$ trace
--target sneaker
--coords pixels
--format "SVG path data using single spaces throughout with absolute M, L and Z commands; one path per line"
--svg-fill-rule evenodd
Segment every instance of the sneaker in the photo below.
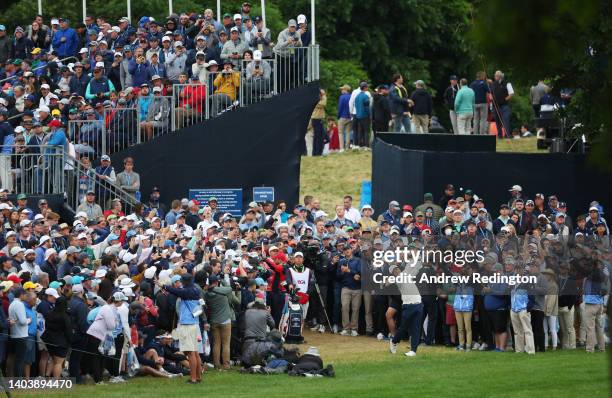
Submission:
M 411 351 L 405 353 L 404 355 L 408 357 L 415 357 L 416 355 L 416 353 L 415 352 L 411 350 Z
M 392 354 L 396 354 L 397 350 L 398 344 L 394 344 L 392 339 L 390 339 L 389 342 L 389 347 L 390 351 Z
M 338 334 L 338 329 L 339 331 L 338 325 L 333 325 L 332 330 L 332 331 L 334 334 Z
M 127 381 L 120 376 L 114 376 L 109 379 L 109 382 L 114 384 L 121 383 Z
M 463 345 L 458 345 L 456 348 L 457 351 L 464 351 L 464 349 L 465 349 Z
M 358 330 L 352 330 L 351 332 L 351 336 L 354 337 L 355 337 L 359 336 L 358 332 L 356 331 Z
M 465 352 L 471 352 L 472 349 L 468 347 L 466 347 L 465 350 Z
M 320 333 L 325 333 L 326 329 L 324 325 L 322 323 L 320 326 L 319 324 L 318 331 Z
M 352 334 L 351 333 L 349 330 L 345 329 L 343 329 L 340 333 L 340 335 L 344 336 L 348 336 Z
M 312 332 L 316 332 L 319 331 L 319 327 L 322 325 L 315 325 L 310 328 L 310 329 Z
M 378 340 L 383 340 L 385 338 L 384 334 L 380 333 L 378 333 L 376 337 L 377 337 Z
M 487 350 L 488 346 L 486 343 L 482 343 L 480 346 L 479 351 L 483 351 Z
M 478 342 L 474 342 L 472 348 L 474 350 L 478 350 L 480 348 L 480 344 Z

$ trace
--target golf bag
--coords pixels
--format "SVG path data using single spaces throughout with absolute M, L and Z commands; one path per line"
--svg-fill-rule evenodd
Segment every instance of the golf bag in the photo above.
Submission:
M 304 339 L 302 335 L 303 313 L 300 303 L 301 298 L 294 292 L 286 294 L 285 304 L 281 318 L 279 328 L 285 339 L 285 342 L 289 344 L 299 344 L 303 343 Z

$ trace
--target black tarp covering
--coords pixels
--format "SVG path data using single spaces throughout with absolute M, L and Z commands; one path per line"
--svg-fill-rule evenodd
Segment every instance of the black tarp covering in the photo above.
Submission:
M 396 200 L 401 204 L 408 203 L 415 206 L 423 202 L 423 194 L 427 192 L 433 193 L 434 201 L 438 201 L 446 184 L 453 183 L 458 193 L 459 188 L 470 189 L 485 200 L 485 206 L 496 216 L 500 204 L 508 201 L 510 197 L 508 190 L 514 184 L 521 185 L 528 198 L 532 198 L 537 193 L 542 193 L 547 197 L 553 194 L 568 204 L 568 213 L 573 216 L 586 213 L 590 202 L 596 200 L 611 214 L 612 175 L 593 169 L 588 163 L 587 156 L 580 154 L 537 154 L 482 152 L 436 152 L 404 149 L 377 138 L 373 144 L 372 175 L 372 204 L 378 214 L 387 209 L 389 201 Z
M 140 174 L 141 182 L 142 201 L 146 202 L 153 185 L 160 188 L 162 202 L 168 204 L 171 200 L 187 197 L 189 189 L 210 188 L 242 188 L 244 205 L 252 199 L 252 187 L 257 186 L 275 187 L 275 199 L 284 199 L 290 206 L 298 202 L 300 169 L 300 142 L 303 138 L 311 114 L 319 98 L 319 86 L 316 82 L 292 90 L 248 107 L 228 112 L 218 117 L 157 138 L 144 144 L 134 146 L 111 156 L 117 173 L 122 169 L 122 160 L 129 155 L 135 159 L 135 170 Z
M 428 151 L 448 151 L 463 152 L 468 151 L 475 152 L 484 151 L 495 152 L 496 148 L 496 136 L 465 135 L 418 133 L 420 134 L 404 133 L 376 133 L 376 136 L 388 143 L 407 149 L 412 149 Z

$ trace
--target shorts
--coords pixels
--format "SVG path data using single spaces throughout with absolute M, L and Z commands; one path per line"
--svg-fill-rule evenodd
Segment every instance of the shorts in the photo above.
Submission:
M 51 344 L 47 346 L 48 351 L 50 356 L 55 357 L 62 358 L 66 358 L 67 356 L 68 348 L 56 346 L 57 345 L 51 345 Z
M 172 336 L 179 341 L 179 350 L 183 352 L 197 352 L 199 349 L 199 344 L 198 339 L 200 335 L 199 324 L 191 324 L 187 325 L 179 324 L 176 329 L 175 336 Z
M 393 295 L 394 296 L 389 296 L 389 308 L 391 308 L 397 311 L 397 312 L 401 312 L 402 308 L 402 303 L 401 296 Z
M 486 311 L 491 321 L 494 333 L 498 334 L 506 332 L 507 330 L 509 314 L 509 310 L 494 310 L 490 311 Z
M 24 363 L 27 364 L 32 364 L 35 362 L 36 356 L 36 342 L 35 337 L 31 336 L 29 336 L 26 340 L 26 347 Z
M 448 304 L 446 304 L 446 325 L 451 326 L 457 325 L 456 324 L 455 312 L 452 305 Z

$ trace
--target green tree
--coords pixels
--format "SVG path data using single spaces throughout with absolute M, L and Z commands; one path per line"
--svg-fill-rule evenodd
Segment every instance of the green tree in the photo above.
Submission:
M 560 89 L 568 89 L 574 92 L 570 105 L 563 111 L 570 121 L 578 127 L 568 132 L 576 136 L 584 134 L 595 144 L 590 158 L 602 168 L 612 170 L 609 154 L 612 147 L 612 114 L 609 110 L 612 75 L 612 66 L 610 62 L 610 43 L 612 28 L 610 0 L 561 0 L 554 2 L 543 0 L 515 0 L 510 8 L 506 2 L 496 1 L 482 1 L 478 3 L 475 13 L 477 17 L 470 37 L 475 39 L 484 58 L 504 68 L 509 68 L 514 81 L 525 86 L 533 84 L 540 78 L 548 78 L 553 87 L 553 94 L 558 94 Z
M 321 87 L 327 90 L 327 99 L 326 113 L 334 117 L 337 113 L 337 104 L 340 93 L 339 86 L 346 84 L 350 85 L 352 89 L 358 87 L 360 81 L 368 81 L 368 76 L 366 71 L 362 69 L 361 65 L 357 61 L 343 60 L 321 60 L 320 69 L 320 81 Z

